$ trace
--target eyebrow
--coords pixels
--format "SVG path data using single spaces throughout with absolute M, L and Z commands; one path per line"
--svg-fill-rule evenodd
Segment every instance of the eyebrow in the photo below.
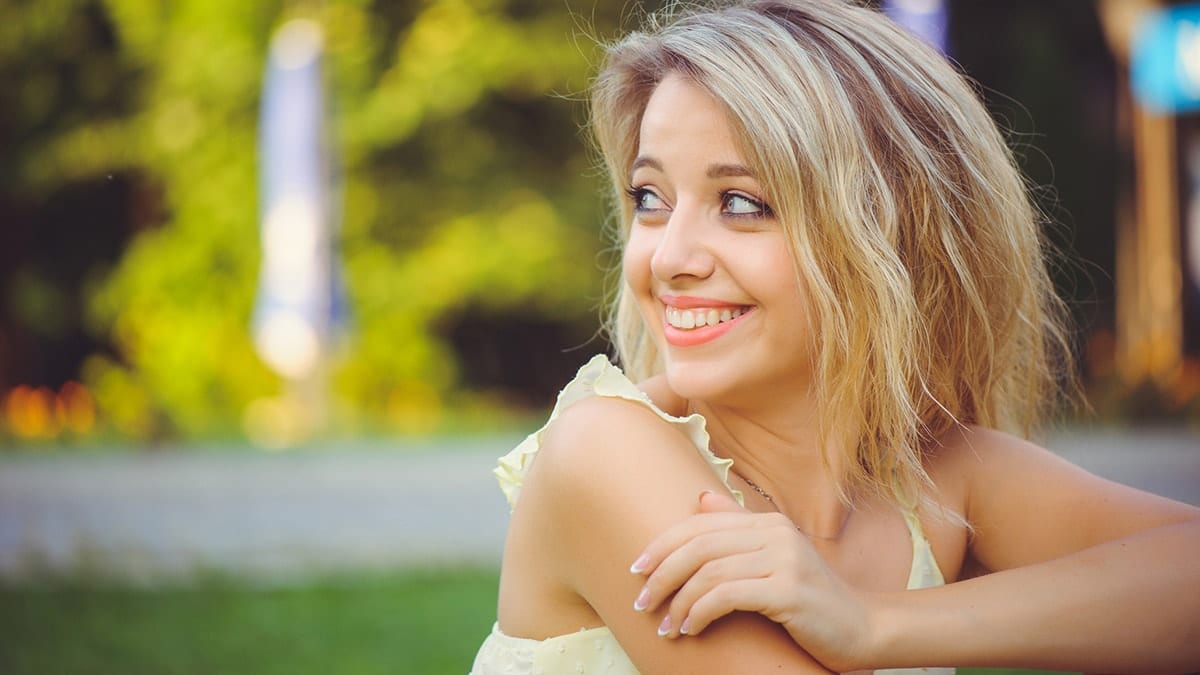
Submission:
M 645 156 L 639 156 L 634 161 L 630 169 L 630 173 L 631 175 L 640 168 L 645 167 L 649 167 L 658 171 L 663 171 L 663 167 L 660 162 L 653 158 Z
M 706 176 L 711 179 L 730 177 L 755 177 L 755 173 L 748 167 L 740 164 L 716 164 L 709 167 L 706 172 Z M 646 156 L 639 156 L 633 163 L 630 170 L 631 174 L 643 167 L 648 167 L 660 171 L 664 171 L 662 164 L 654 158 Z
M 721 164 L 710 166 L 706 173 L 707 177 L 713 179 L 727 177 L 754 177 L 754 173 L 750 168 L 743 165 L 733 164 Z

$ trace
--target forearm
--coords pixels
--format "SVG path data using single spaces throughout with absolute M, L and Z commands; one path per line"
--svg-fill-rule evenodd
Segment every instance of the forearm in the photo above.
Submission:
M 1196 670 L 1200 663 L 1200 520 L 1153 529 L 1048 562 L 1004 571 L 939 588 L 880 595 L 872 630 L 875 636 L 870 666 L 883 667 L 948 665 L 1039 668 L 1113 672 L 1178 672 Z

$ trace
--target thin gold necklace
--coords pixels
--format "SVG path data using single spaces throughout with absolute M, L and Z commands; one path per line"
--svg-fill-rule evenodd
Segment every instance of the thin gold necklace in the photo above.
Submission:
M 812 539 L 817 539 L 829 541 L 834 541 L 841 538 L 853 513 L 853 509 L 848 509 L 837 532 L 832 535 L 819 535 L 808 532 L 802 529 L 792 521 L 793 527 L 803 535 Z M 767 492 L 747 477 L 735 471 L 734 471 L 746 484 L 761 496 L 778 512 L 790 520 L 790 517 L 783 513 L 775 499 Z

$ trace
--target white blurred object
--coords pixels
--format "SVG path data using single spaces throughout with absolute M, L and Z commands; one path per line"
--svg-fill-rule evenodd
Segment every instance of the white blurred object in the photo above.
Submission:
M 307 440 L 326 426 L 326 366 L 336 333 L 344 324 L 344 305 L 338 273 L 335 236 L 339 223 L 339 203 L 335 191 L 335 176 L 322 69 L 322 30 L 316 22 L 300 19 L 283 24 L 272 39 L 264 80 L 259 133 L 259 159 L 261 266 L 253 328 L 255 348 L 265 363 L 288 382 L 285 392 L 277 399 L 258 399 L 245 411 L 246 431 L 256 444 L 277 448 L 290 447 Z
M 260 207 L 262 258 L 254 331 L 256 348 L 264 361 L 285 379 L 302 381 L 316 377 L 329 348 L 333 332 L 342 322 L 342 299 L 336 277 L 334 235 L 337 223 L 321 61 L 323 39 L 319 24 L 301 18 L 282 25 L 272 40 L 264 83 L 259 136 L 260 178 Z

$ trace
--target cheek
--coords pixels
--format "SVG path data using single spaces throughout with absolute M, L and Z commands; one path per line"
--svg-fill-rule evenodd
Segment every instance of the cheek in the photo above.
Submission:
M 629 300 L 633 301 L 644 325 L 655 337 L 656 342 L 661 339 L 661 320 L 657 315 L 656 302 L 652 293 L 653 278 L 651 263 L 655 249 L 653 239 L 644 233 L 640 237 L 632 231 L 622 255 L 622 275 L 630 295 Z
M 635 224 L 629 235 L 622 257 L 622 271 L 624 280 L 640 297 L 649 291 L 651 275 L 651 262 L 654 252 L 654 245 L 650 237 L 643 233 L 639 234 L 638 229 Z
M 763 300 L 775 307 L 782 315 L 781 319 L 796 336 L 810 333 L 808 314 L 808 297 L 802 281 L 798 279 L 790 256 L 779 254 L 786 249 L 786 244 L 781 242 L 777 248 L 758 257 L 760 264 L 752 269 L 763 295 Z

